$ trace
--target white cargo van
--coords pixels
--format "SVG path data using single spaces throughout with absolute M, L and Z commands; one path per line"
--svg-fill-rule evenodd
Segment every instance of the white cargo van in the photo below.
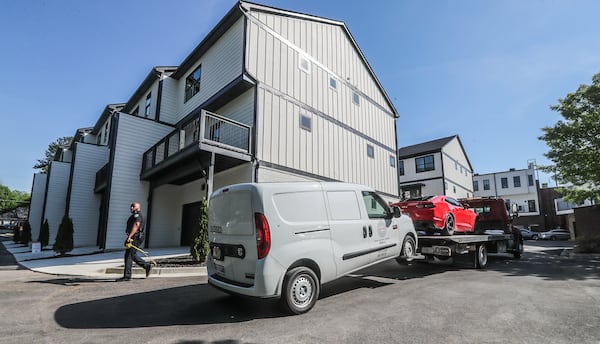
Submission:
M 265 298 L 280 297 L 283 304 L 292 313 L 299 314 L 311 310 L 318 298 L 321 285 L 352 272 L 391 258 L 411 259 L 416 251 L 417 237 L 412 222 L 408 216 L 400 214 L 399 208 L 390 209 L 386 202 L 369 187 L 354 184 L 322 182 L 292 183 L 258 183 L 238 184 L 219 189 L 212 194 L 209 204 L 209 238 L 211 250 L 207 261 L 208 279 L 210 284 L 229 293 Z

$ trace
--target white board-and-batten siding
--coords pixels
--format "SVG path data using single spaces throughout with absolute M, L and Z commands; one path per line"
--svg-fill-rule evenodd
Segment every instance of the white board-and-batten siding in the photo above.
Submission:
M 73 163 L 71 181 L 71 191 L 69 203 L 69 217 L 72 219 L 74 231 L 73 240 L 75 247 L 92 246 L 96 244 L 98 230 L 99 216 L 99 210 L 101 199 L 100 195 L 94 193 L 95 180 L 96 172 L 100 169 L 108 162 L 109 154 L 109 150 L 107 146 L 101 146 L 77 142 L 75 152 L 75 158 Z
M 149 183 L 140 179 L 143 153 L 174 129 L 173 128 L 153 121 L 121 113 L 119 115 L 116 141 L 114 145 L 114 156 L 108 214 L 106 240 L 105 249 L 122 248 L 125 237 L 125 227 L 127 219 L 130 215 L 130 203 L 137 201 L 141 203 L 143 214 L 147 215 L 147 200 Z
M 179 80 L 167 78 L 163 84 L 163 93 L 160 118 L 164 122 L 175 124 L 220 90 L 242 74 L 243 67 L 244 27 L 244 20 L 241 18 L 229 28 Z M 193 72 L 201 64 L 200 91 L 187 101 L 185 101 L 185 84 L 187 76 Z
M 28 222 L 30 223 L 32 234 L 32 239 L 36 241 L 39 237 L 41 226 L 43 222 L 42 215 L 44 203 L 44 197 L 46 189 L 47 175 L 46 173 L 35 173 L 33 179 L 33 184 L 32 188 L 30 206 L 28 216 Z
M 66 201 L 70 172 L 70 163 L 55 161 L 51 161 L 50 170 L 48 176 L 44 217 L 48 220 L 49 230 L 49 245 L 54 245 L 59 226 L 65 213 Z
M 249 72 L 259 83 L 257 93 L 257 158 L 278 165 L 337 180 L 370 185 L 378 190 L 394 195 L 398 193 L 397 170 L 390 162 L 390 157 L 396 157 L 395 117 L 381 90 L 350 39 L 340 25 L 261 13 L 252 13 L 248 22 L 246 66 Z M 305 130 L 300 127 L 301 114 L 311 118 L 311 131 Z M 299 56 L 305 56 L 309 61 L 309 72 L 299 69 Z M 367 145 L 374 148 L 374 158 L 367 157 Z M 336 78 L 337 88 L 331 88 L 329 82 L 330 77 Z M 353 92 L 359 93 L 359 105 L 353 102 Z

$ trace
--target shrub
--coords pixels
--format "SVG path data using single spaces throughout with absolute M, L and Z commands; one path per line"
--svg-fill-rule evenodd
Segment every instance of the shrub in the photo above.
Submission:
M 194 235 L 194 242 L 190 248 L 190 253 L 194 259 L 200 262 L 204 262 L 209 252 L 208 231 L 208 203 L 206 199 L 201 200 L 201 213 L 199 221 L 199 225 L 198 229 Z
M 16 243 L 20 243 L 21 241 L 21 233 L 20 228 L 18 225 L 13 228 L 13 242 Z
M 20 236 L 20 243 L 24 245 L 28 245 L 32 240 L 31 226 L 30 225 L 28 221 L 25 221 L 22 225 L 22 230 Z
M 47 219 L 46 219 L 43 224 L 39 235 L 38 240 L 40 243 L 42 248 L 48 245 L 49 241 L 49 225 Z
M 69 253 L 73 248 L 73 225 L 72 221 L 69 217 L 65 215 L 63 217 L 56 236 L 55 244 L 53 246 L 53 250 L 61 255 L 65 255 L 68 251 Z
M 575 251 L 579 253 L 600 253 L 600 234 L 595 236 L 583 237 L 577 238 L 577 242 L 576 246 Z

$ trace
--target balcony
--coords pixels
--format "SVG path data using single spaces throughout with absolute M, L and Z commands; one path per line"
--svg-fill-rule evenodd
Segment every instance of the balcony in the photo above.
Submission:
M 179 170 L 179 177 L 172 176 L 168 182 L 173 182 L 173 179 L 181 179 L 183 175 L 187 177 L 196 178 L 199 172 L 203 172 L 211 153 L 217 154 L 217 159 L 223 162 L 220 166 L 231 167 L 240 163 L 250 161 L 251 137 L 251 127 L 244 124 L 202 109 L 200 114 L 179 126 L 144 153 L 141 174 L 141 180 L 152 180 L 162 175 L 172 174 L 171 168 Z M 202 166 L 194 165 L 193 161 L 200 161 Z M 185 180 L 179 180 L 178 185 Z M 183 178 L 187 180 L 191 178 Z

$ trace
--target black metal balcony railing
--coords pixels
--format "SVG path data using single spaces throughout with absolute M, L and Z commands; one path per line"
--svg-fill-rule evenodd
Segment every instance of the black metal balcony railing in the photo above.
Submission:
M 192 144 L 201 143 L 205 143 L 237 152 L 248 154 L 250 150 L 250 135 L 251 127 L 242 123 L 227 118 L 204 110 L 202 110 L 200 115 L 183 124 L 174 130 L 145 152 L 143 158 L 142 173 L 151 169 Z

